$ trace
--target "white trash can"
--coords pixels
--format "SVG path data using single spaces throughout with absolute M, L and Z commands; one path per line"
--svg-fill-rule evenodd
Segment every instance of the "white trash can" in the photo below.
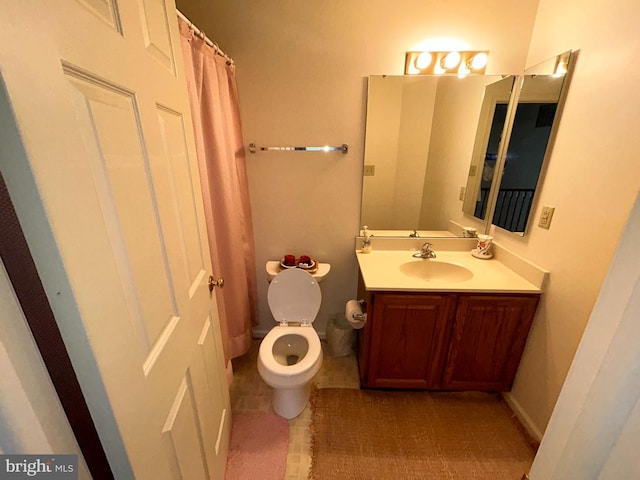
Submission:
M 332 316 L 327 325 L 326 332 L 326 338 L 329 356 L 338 357 L 352 354 L 354 350 L 356 337 L 354 328 L 346 321 L 343 314 L 337 314 Z

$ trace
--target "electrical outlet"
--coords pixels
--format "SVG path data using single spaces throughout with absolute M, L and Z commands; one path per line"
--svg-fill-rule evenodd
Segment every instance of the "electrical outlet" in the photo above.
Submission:
M 466 187 L 461 187 L 460 190 L 459 199 L 460 201 L 464 201 L 466 191 Z
M 375 165 L 364 165 L 363 176 L 375 176 Z
M 543 208 L 539 219 L 538 226 L 542 228 L 549 229 L 550 227 L 552 217 L 554 213 L 555 208 L 548 206 L 543 206 Z

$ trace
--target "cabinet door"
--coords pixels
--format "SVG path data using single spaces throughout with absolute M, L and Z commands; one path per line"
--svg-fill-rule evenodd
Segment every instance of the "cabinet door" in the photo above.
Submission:
M 370 326 L 371 331 L 368 372 L 364 386 L 386 388 L 407 388 L 418 389 L 437 388 L 440 383 L 450 332 L 450 326 L 455 304 L 455 295 L 376 294 Z
M 471 296 L 460 296 L 442 385 L 443 389 L 508 391 L 511 387 L 516 373 L 538 302 L 538 296 Z

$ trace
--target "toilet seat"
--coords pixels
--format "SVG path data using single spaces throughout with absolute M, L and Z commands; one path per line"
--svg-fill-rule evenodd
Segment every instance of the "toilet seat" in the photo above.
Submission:
M 307 272 L 298 268 L 284 270 L 274 277 L 268 288 L 268 305 L 276 321 L 281 325 L 286 325 L 290 322 L 299 322 L 305 325 L 310 325 L 315 319 L 320 308 L 321 300 L 321 293 L 320 288 L 315 278 Z
M 312 378 L 320 367 L 320 365 L 318 361 L 322 353 L 320 340 L 314 328 L 305 327 L 276 326 L 267 333 L 260 345 L 259 354 L 260 362 L 269 372 L 270 383 L 278 383 L 277 387 L 283 387 L 290 386 L 292 377 L 297 377 L 306 376 L 305 374 L 310 373 L 309 379 Z M 275 360 L 273 353 L 274 343 L 285 335 L 294 335 L 304 337 L 308 344 L 308 350 L 303 358 L 294 365 L 282 365 Z M 298 377 L 296 381 L 300 381 Z

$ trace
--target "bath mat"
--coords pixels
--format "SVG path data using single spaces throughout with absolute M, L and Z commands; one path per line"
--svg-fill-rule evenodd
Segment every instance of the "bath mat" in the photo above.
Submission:
M 232 429 L 225 478 L 227 480 L 283 480 L 285 476 L 287 456 L 289 441 L 289 426 L 287 420 L 277 415 L 271 413 L 245 414 L 235 413 L 232 420 Z
M 312 395 L 312 455 L 311 478 L 316 480 L 337 479 L 395 479 L 508 480 L 519 479 L 529 470 L 535 453 L 497 394 L 454 392 L 378 391 L 327 388 L 315 390 Z

